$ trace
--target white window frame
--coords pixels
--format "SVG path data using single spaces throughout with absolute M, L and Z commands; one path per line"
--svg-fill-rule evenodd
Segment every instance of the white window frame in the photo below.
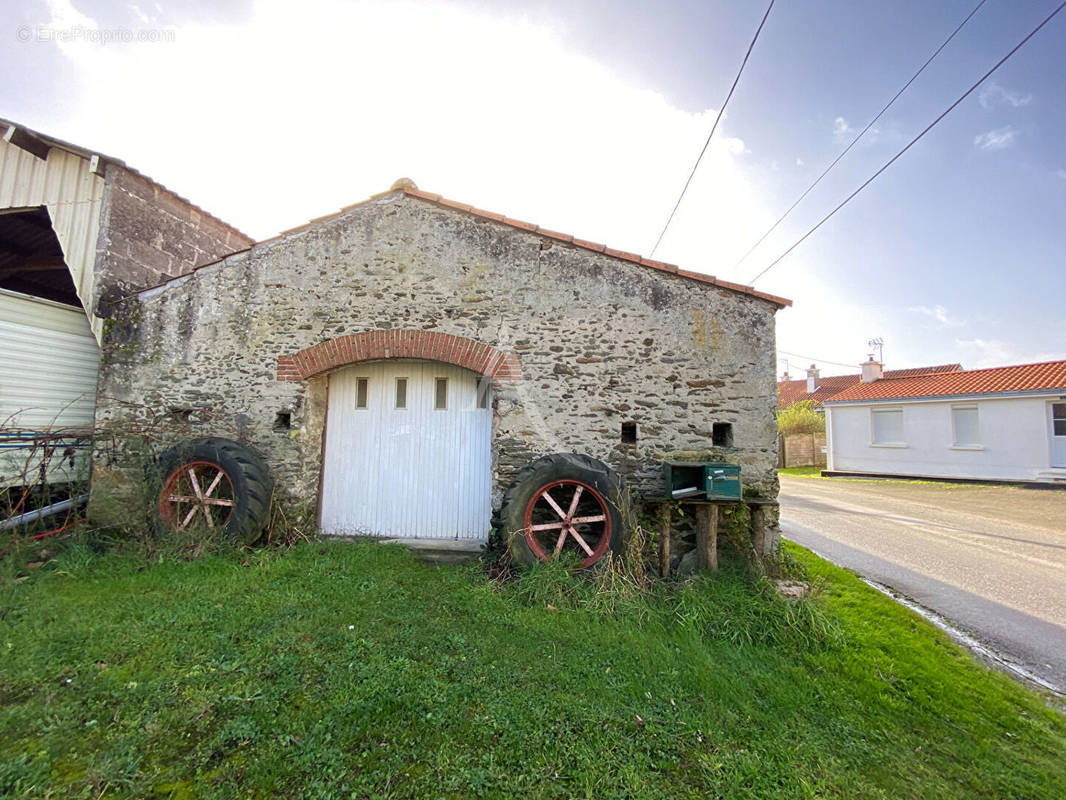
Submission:
M 952 436 L 952 444 L 951 449 L 960 450 L 983 450 L 984 448 L 980 440 L 980 415 L 978 404 L 974 403 L 967 404 L 954 404 L 950 407 Z M 960 442 L 956 417 L 956 411 L 973 411 L 975 415 L 976 437 L 977 441 L 971 442 Z
M 354 408 L 358 411 L 365 411 L 370 409 L 370 396 L 371 392 L 369 376 L 356 376 L 356 386 Z M 359 393 L 361 384 L 365 384 L 366 390 L 364 400 L 364 405 L 360 405 Z
M 906 448 L 905 434 L 903 414 L 904 408 L 898 406 L 894 407 L 874 407 L 870 409 L 870 447 Z M 900 441 L 877 441 L 877 435 L 876 414 L 891 414 L 898 414 L 900 437 Z

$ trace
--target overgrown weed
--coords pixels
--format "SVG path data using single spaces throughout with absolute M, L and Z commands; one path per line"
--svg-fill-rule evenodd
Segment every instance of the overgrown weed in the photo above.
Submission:
M 748 558 L 726 558 L 717 573 L 706 573 L 681 580 L 653 580 L 648 576 L 643 559 L 635 556 L 643 551 L 643 530 L 639 528 L 632 535 L 626 558 L 609 554 L 592 568 L 582 569 L 576 555 L 510 570 L 510 580 L 498 582 L 501 590 L 520 602 L 554 611 L 624 619 L 641 626 L 671 627 L 689 631 L 702 639 L 725 641 L 742 648 L 759 645 L 794 646 L 815 650 L 840 647 L 847 643 L 842 623 L 826 610 L 820 597 L 825 583 L 814 581 L 806 597 L 786 598 L 779 592 L 774 581 L 760 570 L 753 569 Z M 803 572 L 794 558 L 788 569 L 794 574 Z

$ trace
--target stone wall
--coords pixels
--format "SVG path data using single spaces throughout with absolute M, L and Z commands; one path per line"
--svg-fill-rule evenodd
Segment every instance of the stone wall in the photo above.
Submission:
M 662 494 L 660 461 L 670 458 L 712 459 L 741 464 L 745 491 L 775 499 L 777 450 L 774 304 L 752 296 L 653 269 L 395 192 L 232 256 L 124 304 L 109 329 L 99 387 L 98 423 L 134 424 L 174 411 L 189 435 L 241 435 L 267 456 L 283 493 L 314 501 L 319 487 L 328 372 L 301 380 L 292 370 L 292 356 L 318 344 L 371 331 L 425 331 L 452 334 L 516 356 L 520 378 L 497 382 L 494 401 L 493 443 L 494 503 L 523 464 L 543 453 L 583 452 L 611 464 L 640 494 Z M 712 446 L 713 423 L 732 424 L 732 446 Z M 621 423 L 637 423 L 637 443 L 622 442 Z M 291 413 L 292 430 L 273 430 L 279 411 Z M 97 476 L 114 469 L 98 463 Z
M 96 260 L 96 300 L 103 299 L 100 315 L 109 314 L 108 303 L 137 291 L 190 271 L 194 268 L 248 247 L 254 242 L 251 238 L 135 172 L 116 164 L 109 164 L 106 171 L 103 216 Z

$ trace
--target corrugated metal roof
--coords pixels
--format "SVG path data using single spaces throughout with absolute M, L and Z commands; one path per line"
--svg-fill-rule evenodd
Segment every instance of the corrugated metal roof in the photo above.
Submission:
M 252 242 L 252 238 L 238 229 L 146 175 L 133 168 L 120 159 L 106 155 L 98 151 L 90 150 L 50 136 L 29 128 L 17 122 L 0 118 L 0 135 L 4 135 L 13 128 L 31 136 L 38 140 L 48 147 L 56 148 L 88 160 L 95 156 L 102 162 L 113 164 L 122 168 L 133 174 L 141 177 L 168 193 L 184 204 L 194 209 L 199 213 L 234 231 Z

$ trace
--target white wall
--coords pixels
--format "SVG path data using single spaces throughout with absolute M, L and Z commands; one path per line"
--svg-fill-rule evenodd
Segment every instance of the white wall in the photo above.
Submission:
M 1059 398 L 1059 394 L 999 399 L 965 399 L 909 401 L 860 405 L 826 406 L 829 441 L 828 470 L 943 477 L 1019 480 L 1044 480 L 1051 468 L 1051 448 L 1048 402 Z M 903 412 L 903 446 L 872 445 L 872 408 L 901 408 Z M 953 447 L 952 405 L 974 405 L 978 407 L 980 448 Z

